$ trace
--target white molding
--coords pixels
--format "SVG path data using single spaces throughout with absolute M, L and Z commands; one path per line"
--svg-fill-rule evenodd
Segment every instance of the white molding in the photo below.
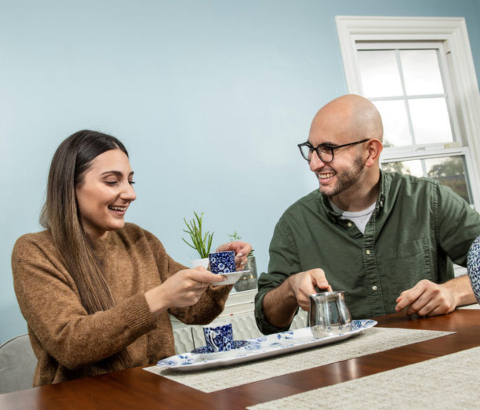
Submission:
M 427 38 L 429 40 L 437 39 L 433 36 L 443 36 L 453 34 L 461 24 L 465 22 L 464 18 L 438 17 L 388 17 L 366 16 L 335 16 L 337 28 L 343 27 L 343 31 L 352 35 L 377 35 L 384 39 L 386 35 L 390 36 L 399 35 L 404 39 L 408 39 L 405 35 L 411 35 L 411 38 Z
M 475 204 L 480 204 L 480 190 L 476 181 L 480 179 L 479 165 L 480 159 L 480 130 L 480 96 L 477 78 L 466 25 L 464 18 L 432 17 L 383 17 L 361 16 L 335 16 L 347 87 L 349 93 L 363 95 L 356 64 L 356 41 L 444 41 L 449 52 L 452 74 L 455 84 L 455 104 L 458 108 L 457 112 L 465 134 L 463 139 L 470 149 L 470 153 L 473 159 L 470 163 L 472 192 Z
M 361 88 L 357 75 L 355 60 L 355 41 L 409 41 L 413 40 L 420 41 L 440 41 L 454 42 L 455 47 L 463 52 L 462 61 L 474 73 L 469 73 L 470 79 L 477 81 L 464 18 L 436 18 L 414 17 L 378 17 L 336 16 L 335 18 L 347 83 L 349 92 L 360 94 Z M 468 50 L 464 49 L 463 44 L 468 44 Z M 478 82 L 477 84 L 477 95 L 478 93 Z
M 456 156 L 467 156 L 469 151 L 465 148 L 442 148 L 444 149 L 429 150 L 425 149 L 409 150 L 393 149 L 386 153 L 382 152 L 381 157 L 381 162 L 392 162 L 409 160 L 414 159 L 424 159 L 445 157 Z
M 226 307 L 235 305 L 253 303 L 258 290 L 256 287 L 255 289 L 239 292 L 231 292 L 226 302 Z

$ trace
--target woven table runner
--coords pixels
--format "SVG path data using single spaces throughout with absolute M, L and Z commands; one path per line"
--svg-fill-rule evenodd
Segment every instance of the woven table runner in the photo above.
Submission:
M 456 332 L 448 332 L 402 329 L 396 328 L 371 328 L 356 336 L 340 342 L 311 349 L 242 364 L 234 365 L 230 367 L 185 373 L 172 369 L 162 368 L 155 366 L 143 369 L 207 393 L 213 392 L 304 370 L 383 351 L 448 335 Z
M 248 407 L 252 410 L 283 409 L 300 409 L 305 410 L 316 409 L 355 410 L 388 409 L 478 409 L 480 405 L 480 392 L 478 386 L 478 382 L 480 374 L 480 346 L 456 353 L 353 380 L 264 403 Z

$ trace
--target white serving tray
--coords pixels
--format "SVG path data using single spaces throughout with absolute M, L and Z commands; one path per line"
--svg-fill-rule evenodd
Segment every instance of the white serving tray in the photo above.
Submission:
M 207 354 L 200 354 L 186 353 L 177 355 L 161 360 L 157 363 L 157 367 L 173 369 L 181 371 L 192 371 L 223 367 L 265 358 L 287 353 L 306 349 L 336 342 L 349 338 L 375 326 L 377 322 L 373 320 L 353 320 L 351 329 L 343 334 L 333 335 L 318 339 L 314 337 L 309 327 L 290 331 L 282 332 L 248 340 L 250 345 L 236 350 L 235 354 L 230 351 L 225 353 L 224 357 L 218 353 L 214 354 L 210 360 Z

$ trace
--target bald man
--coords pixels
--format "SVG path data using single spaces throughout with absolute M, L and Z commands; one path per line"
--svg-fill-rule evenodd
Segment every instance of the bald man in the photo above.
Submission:
M 287 209 L 277 224 L 270 246 L 270 260 L 268 272 L 261 275 L 255 303 L 256 320 L 261 331 L 266 334 L 288 329 L 299 307 L 309 310 L 309 295 L 320 291 L 343 290 L 353 318 L 364 319 L 404 310 L 409 315 L 429 316 L 449 313 L 458 306 L 476 302 L 468 277 L 454 278 L 452 261 L 465 267 L 468 249 L 475 238 L 480 235 L 480 216 L 460 197 L 434 180 L 380 171 L 379 158 L 382 149 L 383 127 L 380 115 L 373 104 L 365 98 L 355 95 L 346 95 L 329 102 L 314 117 L 307 142 L 298 145 L 319 183 L 319 189 L 302 198 Z

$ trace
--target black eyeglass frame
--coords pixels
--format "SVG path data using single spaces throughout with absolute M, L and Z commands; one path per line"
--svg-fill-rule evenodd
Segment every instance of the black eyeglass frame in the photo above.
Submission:
M 333 162 L 334 158 L 334 151 L 337 149 L 362 143 L 369 141 L 371 139 L 364 139 L 359 141 L 351 143 L 341 145 L 337 146 L 332 146 L 325 144 L 321 144 L 317 147 L 313 147 L 308 141 L 304 143 L 298 144 L 299 149 L 303 158 L 309 162 L 312 160 L 305 157 L 302 150 L 302 146 L 308 147 L 310 152 L 315 151 L 320 160 L 325 163 L 329 163 Z M 321 152 L 320 154 L 319 148 L 325 148 L 329 149 L 332 157 L 331 161 L 325 161 L 322 157 Z

